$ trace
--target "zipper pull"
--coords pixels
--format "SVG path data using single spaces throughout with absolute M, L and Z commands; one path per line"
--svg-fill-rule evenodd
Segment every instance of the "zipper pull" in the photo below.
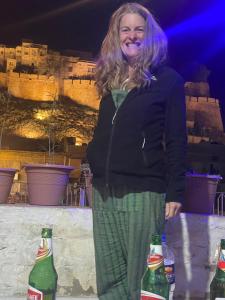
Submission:
M 144 149 L 146 139 L 144 138 L 146 137 L 143 138 L 142 149 Z
M 116 113 L 113 115 L 112 122 L 112 126 L 114 122 L 114 120 L 115 119 L 118 109 L 114 112 Z

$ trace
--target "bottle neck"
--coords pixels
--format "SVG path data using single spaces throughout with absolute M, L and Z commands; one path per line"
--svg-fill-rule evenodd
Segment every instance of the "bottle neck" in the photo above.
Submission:
M 217 273 L 222 274 L 224 274 L 223 276 L 225 276 L 225 251 L 224 247 L 222 247 L 221 246 L 218 260 L 217 267 Z
M 151 244 L 150 247 L 150 251 L 148 259 L 148 266 L 149 270 L 154 271 L 158 270 L 163 269 L 164 261 L 163 263 L 163 258 L 162 245 L 155 245 Z
M 39 262 L 47 258 L 48 257 L 52 256 L 53 253 L 52 248 L 52 238 L 46 238 L 42 237 L 41 240 L 41 241 L 36 258 L 36 262 Z

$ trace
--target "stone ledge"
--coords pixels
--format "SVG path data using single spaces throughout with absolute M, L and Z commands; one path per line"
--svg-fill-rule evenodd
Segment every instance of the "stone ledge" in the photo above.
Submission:
M 21 205 L 0 205 L 0 250 L 2 259 L 0 261 L 0 296 L 22 296 L 26 294 L 29 274 L 34 264 L 37 251 L 40 242 L 41 230 L 44 226 L 53 228 L 53 249 L 55 266 L 59 277 L 57 291 L 58 296 L 70 296 L 74 297 L 85 296 L 91 296 L 96 293 L 94 252 L 92 232 L 92 214 L 90 209 L 85 209 L 66 207 L 52 207 Z M 12 273 L 12 266 L 14 271 Z
M 0 300 L 21 299 L 25 299 L 27 289 L 29 273 L 34 263 L 40 240 L 41 227 L 49 226 L 53 228 L 53 247 L 55 266 L 59 275 L 57 296 L 72 300 L 82 296 L 91 299 L 96 292 L 94 252 L 92 230 L 92 212 L 88 208 L 52 207 L 21 205 L 0 205 L 0 252 L 1 256 L 0 265 Z M 174 249 L 176 260 L 176 284 L 175 299 L 207 299 L 211 280 L 215 269 L 210 263 L 210 258 L 213 254 L 218 241 L 224 237 L 225 227 L 225 217 L 190 214 L 183 214 L 167 223 L 166 228 L 168 243 Z
M 96 300 L 99 298 L 83 297 L 77 298 L 71 297 L 57 297 L 56 300 Z M 25 300 L 25 297 L 0 297 L 0 300 Z

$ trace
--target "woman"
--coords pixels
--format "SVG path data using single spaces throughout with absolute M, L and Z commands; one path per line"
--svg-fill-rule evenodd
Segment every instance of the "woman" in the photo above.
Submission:
M 102 98 L 99 111 L 99 116 L 93 139 L 88 146 L 87 156 L 93 175 L 93 217 L 97 286 L 99 300 L 136 300 L 140 298 L 140 283 L 145 268 L 147 255 L 152 234 L 162 232 L 165 218 L 171 218 L 179 213 L 183 199 L 184 185 L 186 137 L 185 118 L 185 105 L 183 81 L 175 71 L 165 65 L 167 50 L 167 41 L 165 35 L 148 10 L 137 3 L 129 3 L 123 5 L 112 15 L 108 32 L 103 42 L 100 55 L 96 68 L 96 82 L 98 90 Z

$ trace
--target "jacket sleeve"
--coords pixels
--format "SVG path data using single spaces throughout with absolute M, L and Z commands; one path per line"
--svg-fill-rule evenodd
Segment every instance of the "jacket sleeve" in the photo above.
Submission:
M 184 83 L 182 78 L 178 77 L 174 83 L 169 94 L 167 98 L 166 108 L 165 123 L 165 141 L 166 151 L 167 173 L 167 183 L 166 202 L 184 202 L 185 183 L 186 161 L 187 138 L 186 123 L 186 109 L 185 104 Z

